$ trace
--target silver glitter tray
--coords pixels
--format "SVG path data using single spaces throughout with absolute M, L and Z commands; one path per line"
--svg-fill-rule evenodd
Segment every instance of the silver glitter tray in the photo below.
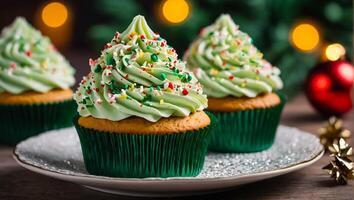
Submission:
M 90 175 L 86 172 L 82 157 L 79 139 L 74 128 L 70 128 L 52 131 L 31 138 L 18 144 L 14 152 L 14 158 L 24 167 L 32 171 L 55 178 L 72 182 L 82 185 L 89 188 L 105 192 L 127 195 L 138 196 L 174 196 L 204 193 L 225 189 L 243 184 L 249 183 L 284 174 L 302 168 L 311 164 L 318 160 L 323 154 L 323 147 L 315 136 L 292 127 L 279 126 L 275 143 L 271 148 L 263 152 L 238 154 L 208 153 L 202 172 L 196 177 L 192 177 L 180 178 L 176 177 L 166 178 L 114 178 Z

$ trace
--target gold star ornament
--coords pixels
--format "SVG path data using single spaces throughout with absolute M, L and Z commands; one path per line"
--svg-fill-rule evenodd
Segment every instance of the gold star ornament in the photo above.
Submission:
M 351 132 L 343 127 L 343 121 L 333 116 L 334 117 L 329 118 L 328 122 L 326 123 L 324 127 L 323 127 L 318 130 L 320 141 L 325 147 L 326 149 L 333 144 L 334 141 L 339 139 L 342 138 L 345 140 L 349 138 L 351 134 Z
M 340 140 L 334 140 L 334 143 L 330 146 L 328 148 L 331 153 L 331 155 L 329 155 L 335 159 L 331 160 L 329 164 L 322 168 L 325 170 L 329 173 L 331 177 L 335 179 L 339 184 L 347 184 L 347 181 L 354 178 L 354 165 L 353 161 L 351 157 L 353 153 L 352 147 L 349 146 L 343 138 L 338 139 Z

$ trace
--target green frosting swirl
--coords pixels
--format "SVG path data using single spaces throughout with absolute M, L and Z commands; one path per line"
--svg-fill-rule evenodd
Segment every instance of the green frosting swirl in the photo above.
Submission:
M 203 29 L 198 39 L 192 43 L 185 55 L 185 59 L 188 63 L 188 67 L 191 68 L 204 88 L 204 92 L 209 96 L 219 98 L 231 95 L 231 96 L 240 97 L 244 96 L 249 97 L 254 97 L 262 93 L 268 93 L 278 89 L 282 88 L 282 82 L 279 76 L 280 72 L 278 68 L 271 66 L 268 62 L 263 59 L 263 55 L 252 44 L 252 39 L 246 34 L 240 31 L 229 15 L 224 14 L 219 17 L 215 23 Z
M 100 57 L 95 60 L 90 59 L 91 72 L 82 80 L 74 96 L 78 104 L 78 111 L 81 116 L 90 116 L 117 121 L 133 116 L 141 117 L 153 122 L 158 121 L 161 117 L 178 116 L 187 116 L 192 112 L 203 110 L 207 105 L 207 101 L 206 96 L 202 94 L 202 88 L 193 74 L 185 70 L 185 63 L 178 59 L 177 55 L 174 49 L 168 45 L 166 41 L 150 29 L 143 16 L 136 16 L 126 30 L 120 34 L 117 32 L 111 42 L 106 44 Z
M 7 92 L 17 94 L 27 91 L 35 91 L 44 93 L 55 88 L 67 89 L 75 83 L 74 76 L 74 70 L 58 51 L 53 46 L 48 38 L 41 35 L 41 33 L 33 28 L 25 19 L 19 17 L 9 26 L 3 29 L 0 39 L 0 92 Z

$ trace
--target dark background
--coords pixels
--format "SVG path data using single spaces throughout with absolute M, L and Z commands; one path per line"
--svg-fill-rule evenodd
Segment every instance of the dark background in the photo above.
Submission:
M 116 31 L 122 32 L 129 24 L 133 17 L 138 14 L 144 15 L 153 30 L 160 33 L 177 51 L 181 58 L 191 42 L 198 34 L 201 28 L 212 23 L 222 13 L 229 13 L 241 30 L 248 33 L 253 39 L 255 44 L 272 64 L 280 68 L 285 85 L 284 92 L 291 96 L 295 95 L 302 85 L 309 69 L 323 60 L 323 53 L 326 45 L 333 43 L 339 43 L 345 47 L 346 52 L 345 59 L 352 61 L 353 17 L 352 1 L 348 0 L 233 0 L 186 0 L 190 6 L 190 14 L 187 20 L 180 24 L 175 25 L 164 22 L 161 18 L 161 4 L 166 0 L 75 0 L 57 1 L 66 5 L 70 9 L 69 16 L 71 20 L 65 33 L 69 35 L 66 42 L 59 44 L 56 37 L 64 37 L 64 33 L 53 29 L 48 32 L 43 25 L 41 26 L 36 17 L 41 11 L 42 7 L 52 1 L 40 0 L 2 0 L 0 10 L 0 28 L 9 24 L 18 16 L 23 16 L 46 35 L 50 37 L 54 43 L 64 54 L 77 70 L 77 78 L 79 79 L 88 72 L 87 61 L 90 57 L 94 58 L 98 57 L 102 46 L 111 39 Z M 317 48 L 310 52 L 303 52 L 293 47 L 289 38 L 289 33 L 298 22 L 308 22 L 315 24 L 321 35 L 320 42 Z

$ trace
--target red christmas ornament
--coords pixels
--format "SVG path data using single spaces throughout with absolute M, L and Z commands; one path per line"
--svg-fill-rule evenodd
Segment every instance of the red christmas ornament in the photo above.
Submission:
M 308 99 L 315 109 L 321 113 L 326 116 L 335 115 L 342 115 L 350 111 L 352 108 L 351 89 L 353 85 L 354 79 L 354 69 L 352 64 L 346 61 L 339 60 L 341 61 L 333 61 L 322 63 L 317 64 L 309 73 L 306 83 L 306 94 Z

